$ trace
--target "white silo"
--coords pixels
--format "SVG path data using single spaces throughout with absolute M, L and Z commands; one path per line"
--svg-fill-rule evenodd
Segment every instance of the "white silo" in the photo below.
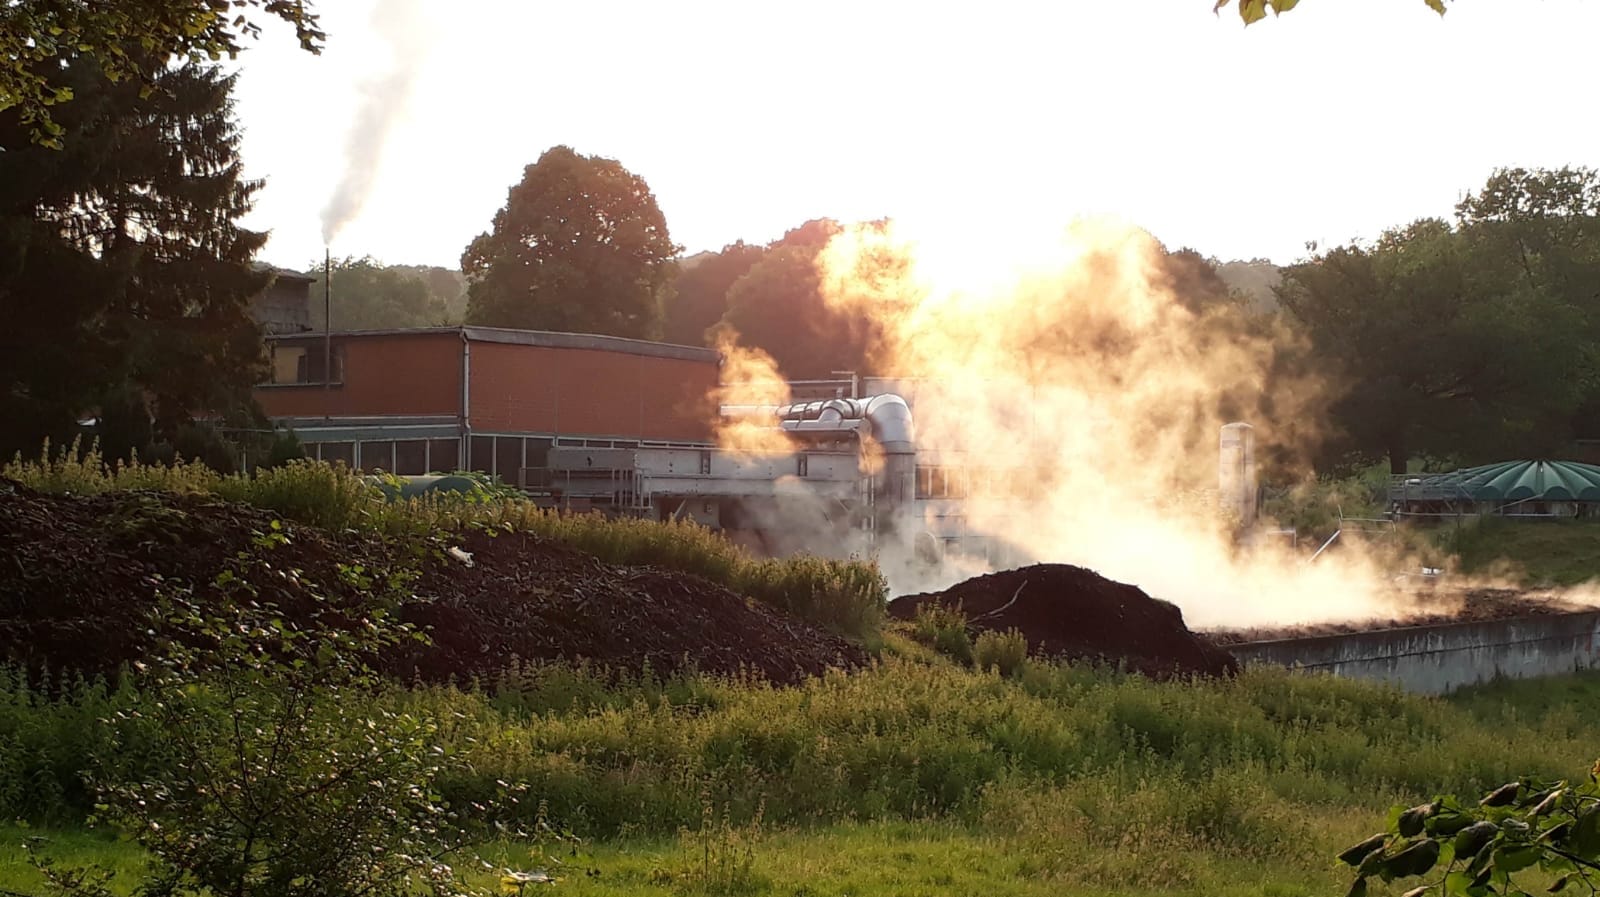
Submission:
M 1257 504 L 1257 474 L 1254 453 L 1253 427 L 1249 423 L 1235 422 L 1221 427 L 1219 453 L 1219 484 L 1220 502 L 1223 513 L 1235 519 L 1243 527 L 1251 526 L 1255 523 Z

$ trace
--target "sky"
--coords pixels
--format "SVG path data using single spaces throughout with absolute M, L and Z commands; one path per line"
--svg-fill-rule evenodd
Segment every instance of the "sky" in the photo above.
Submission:
M 1307 241 L 1338 244 L 1425 216 L 1446 216 L 1498 166 L 1600 165 L 1600 120 L 1588 114 L 1593 34 L 1600 33 L 1600 4 L 1574 0 L 1455 0 L 1442 18 L 1418 0 L 1303 0 L 1294 11 L 1245 28 L 1232 6 L 1214 15 L 1211 0 L 1094 0 L 947 2 L 816 0 L 807 4 L 513 0 L 319 0 L 328 45 L 320 57 L 301 51 L 287 28 L 271 27 L 239 57 L 237 103 L 247 175 L 267 181 L 247 224 L 271 232 L 264 260 L 301 269 L 324 254 L 322 214 L 342 184 L 352 216 L 328 246 L 335 256 L 371 255 L 386 263 L 458 266 L 463 247 L 485 229 L 528 163 L 555 144 L 617 160 L 651 185 L 675 241 L 691 254 L 735 241 L 764 242 L 811 218 L 932 217 L 982 230 L 1060 228 L 1079 215 L 1108 215 L 1144 227 L 1171 248 L 1189 247 L 1222 260 L 1268 258 L 1281 264 L 1305 257 Z M 362 116 L 361 98 L 377 83 L 389 91 Z

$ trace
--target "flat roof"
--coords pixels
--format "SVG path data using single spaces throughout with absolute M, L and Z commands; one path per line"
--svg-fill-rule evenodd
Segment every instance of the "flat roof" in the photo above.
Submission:
M 720 363 L 721 355 L 714 349 L 595 334 L 568 333 L 473 326 L 337 331 L 329 335 L 343 340 L 367 338 L 450 335 L 461 336 L 470 341 L 553 348 L 580 349 L 715 363 Z M 323 339 L 324 333 L 317 331 L 306 331 L 300 333 L 267 335 L 268 341 L 302 341 Z

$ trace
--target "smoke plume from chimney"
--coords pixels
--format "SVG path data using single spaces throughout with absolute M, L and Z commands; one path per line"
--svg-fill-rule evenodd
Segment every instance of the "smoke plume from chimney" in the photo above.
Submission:
M 358 108 L 350 120 L 340 180 L 322 214 L 322 233 L 325 245 L 330 244 L 341 229 L 359 214 L 371 191 L 389 135 L 408 105 L 422 57 L 426 49 L 424 23 L 421 0 L 378 0 L 372 12 L 371 25 L 393 54 L 386 67 L 364 83 Z

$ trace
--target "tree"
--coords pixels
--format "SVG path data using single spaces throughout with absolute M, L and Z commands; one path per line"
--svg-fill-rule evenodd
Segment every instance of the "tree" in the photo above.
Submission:
M 1265 17 L 1269 8 L 1275 16 L 1288 11 L 1299 5 L 1299 0 L 1239 0 L 1238 5 L 1239 13 L 1246 26 L 1253 24 Z M 1425 4 L 1439 14 L 1444 15 L 1446 11 L 1445 0 L 1422 0 Z M 1217 0 L 1213 12 L 1219 12 L 1231 2 L 1231 0 Z
M 240 228 L 236 221 L 250 209 L 261 183 L 241 180 L 231 96 L 234 81 L 211 68 L 188 65 L 159 72 L 148 95 L 133 81 L 111 82 L 91 57 L 77 57 L 58 76 L 74 89 L 75 102 L 61 108 L 62 150 L 47 149 L 31 141 L 20 108 L 0 112 L 0 152 L 6 157 L 6 177 L 0 180 L 0 308 L 9 324 L 0 335 L 0 452 L 37 451 L 41 439 L 70 437 L 80 416 L 134 388 L 148 398 L 158 434 L 169 438 L 198 411 L 238 418 L 255 415 L 250 391 L 262 378 L 264 359 L 260 334 L 249 313 L 249 301 L 271 277 L 250 265 L 266 235 Z
M 0 112 L 12 110 L 34 140 L 59 149 L 66 129 L 52 118 L 51 109 L 74 99 L 77 93 L 71 78 L 64 77 L 61 68 L 67 61 L 84 55 L 99 61 L 102 73 L 113 81 L 133 80 L 148 88 L 155 87 L 151 59 L 163 64 L 176 56 L 194 62 L 237 56 L 244 38 L 258 36 L 260 28 L 249 9 L 292 24 L 302 48 L 317 54 L 324 36 L 308 0 L 177 0 L 66 0 L 47 2 L 0 3 Z
M 793 379 L 830 377 L 835 371 L 852 370 L 862 373 L 870 372 L 873 349 L 879 339 L 879 324 L 832 308 L 823 295 L 815 260 L 831 238 L 843 229 L 831 219 L 817 219 L 795 228 L 769 246 L 760 261 L 734 283 L 727 293 L 727 311 L 717 326 L 737 334 L 740 345 L 758 348 L 770 354 L 784 375 Z
M 1349 895 L 1364 897 L 1371 877 L 1387 882 L 1421 877 L 1425 883 L 1406 892 L 1406 897 L 1486 897 L 1490 895 L 1526 895 L 1513 876 L 1535 868 L 1556 881 L 1546 889 L 1552 893 L 1583 885 L 1591 896 L 1600 888 L 1600 761 L 1583 781 L 1542 781 L 1526 778 L 1500 786 L 1473 803 L 1448 795 L 1411 808 L 1395 807 L 1390 811 L 1387 829 L 1339 853 L 1339 860 L 1357 871 Z
M 724 316 L 728 307 L 728 295 L 733 284 L 750 271 L 765 255 L 765 248 L 738 241 L 723 248 L 720 252 L 708 254 L 677 274 L 672 297 L 665 307 L 663 338 L 669 342 L 690 345 L 703 345 L 707 343 L 708 330 Z
M 1287 270 L 1277 295 L 1286 309 L 1307 328 L 1318 357 L 1346 388 L 1332 410 L 1342 437 L 1331 442 L 1332 454 L 1362 460 L 1387 456 L 1393 473 L 1404 473 L 1413 456 L 1455 457 L 1463 461 L 1543 454 L 1564 443 L 1583 377 L 1572 376 L 1584 367 L 1583 314 L 1561 296 L 1518 277 L 1508 258 L 1483 251 L 1472 234 L 1435 218 L 1386 233 L 1374 246 L 1343 246 Z
M 659 333 L 662 303 L 671 275 L 671 260 L 680 250 L 671 241 L 665 220 L 646 182 L 613 160 L 579 154 L 564 145 L 547 150 L 510 191 L 507 203 L 494 217 L 492 230 L 474 239 L 463 254 L 462 269 L 469 281 L 469 322 L 491 326 L 595 333 L 649 339 Z
M 332 261 L 332 291 L 330 304 L 334 330 L 402 329 L 444 325 L 451 319 L 445 303 L 414 270 L 396 266 L 385 266 L 370 257 L 348 258 Z M 315 282 L 311 288 L 312 327 L 318 331 L 324 326 L 322 297 L 324 269 L 321 264 L 314 262 L 306 267 Z

